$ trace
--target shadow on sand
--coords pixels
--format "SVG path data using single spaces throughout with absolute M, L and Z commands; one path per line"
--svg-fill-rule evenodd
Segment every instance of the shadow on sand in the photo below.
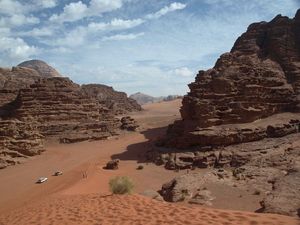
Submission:
M 167 127 L 163 127 L 149 129 L 141 132 L 139 133 L 143 134 L 147 141 L 134 144 L 127 146 L 126 151 L 123 152 L 118 154 L 115 154 L 111 156 L 112 159 L 129 160 L 137 161 L 137 163 L 143 163 L 147 162 L 145 155 L 146 152 L 150 150 L 152 145 L 158 138 L 163 137 L 166 131 Z

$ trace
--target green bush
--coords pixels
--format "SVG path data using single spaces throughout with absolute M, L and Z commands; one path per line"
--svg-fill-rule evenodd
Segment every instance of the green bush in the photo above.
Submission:
M 110 191 L 114 194 L 128 194 L 132 193 L 134 186 L 133 182 L 127 177 L 114 177 L 116 178 L 112 178 L 109 182 Z

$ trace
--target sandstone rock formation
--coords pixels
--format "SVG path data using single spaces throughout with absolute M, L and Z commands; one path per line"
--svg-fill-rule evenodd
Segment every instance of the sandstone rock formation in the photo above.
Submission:
M 46 63 L 44 61 L 38 60 L 28 60 L 30 61 L 26 61 L 19 64 L 18 67 L 23 67 L 32 69 L 36 71 L 42 77 L 61 77 L 61 74 L 57 72 L 54 68 L 50 66 Z
M 44 62 L 39 60 L 30 60 L 19 64 L 19 65 L 10 69 L 4 68 L 0 68 L 0 106 L 4 104 L 8 103 L 14 100 L 17 95 L 19 90 L 23 88 L 27 88 L 41 77 L 61 77 L 61 75 L 53 68 Z
M 10 69 L 0 68 L 0 106 L 4 104 L 8 103 L 14 100 L 16 97 L 18 93 L 19 89 L 28 87 L 31 83 L 32 84 L 40 77 L 38 73 L 34 70 L 29 68 L 17 67 L 12 67 L 12 69 Z
M 115 119 L 113 115 L 109 113 L 107 109 L 91 99 L 81 91 L 80 86 L 74 83 L 68 78 L 55 77 L 51 78 L 42 78 L 28 88 L 20 90 L 17 98 L 12 102 L 2 107 L 2 118 L 16 118 L 22 121 L 30 121 L 36 125 L 40 133 L 45 136 L 59 138 L 64 143 L 69 143 L 79 141 L 94 139 L 94 140 L 103 139 L 115 134 L 115 130 L 119 127 L 118 119 Z
M 169 129 L 166 145 L 174 147 L 183 148 L 198 145 L 203 145 L 201 141 L 207 138 L 210 134 L 211 127 L 229 124 L 238 124 L 251 122 L 268 117 L 272 115 L 284 112 L 294 112 L 299 111 L 300 88 L 300 12 L 299 10 L 293 20 L 287 17 L 277 16 L 269 23 L 263 22 L 250 25 L 246 33 L 239 37 L 232 49 L 230 53 L 223 54 L 218 60 L 214 68 L 207 71 L 200 71 L 197 76 L 195 81 L 189 85 L 191 91 L 184 97 L 181 112 L 182 120 L 175 122 Z M 207 141 L 206 145 L 211 145 L 215 143 L 215 139 Z M 219 145 L 226 145 L 232 143 L 222 143 L 222 140 Z M 230 127 L 228 132 L 231 133 Z
M 43 145 L 43 137 L 38 131 L 35 126 L 29 123 L 23 122 L 16 120 L 0 120 L 0 169 L 18 163 L 23 159 L 31 156 L 39 154 L 44 150 Z
M 99 84 L 88 84 L 86 85 L 82 85 L 82 88 L 85 93 L 89 96 L 97 100 L 100 104 L 104 104 L 108 109 L 112 110 L 114 114 L 122 114 L 130 112 L 138 111 L 142 110 L 141 106 L 133 99 L 132 98 L 128 98 L 126 93 L 122 92 L 115 91 L 113 88 L 105 85 Z
M 199 72 L 194 82 L 189 85 L 191 91 L 183 98 L 181 112 L 182 119 L 169 126 L 166 137 L 158 142 L 158 147 L 147 155 L 158 164 L 164 164 L 167 169 L 177 169 L 217 167 L 226 167 L 232 170 L 235 182 L 246 187 L 253 187 L 257 192 L 266 195 L 262 202 L 262 211 L 277 213 L 293 216 L 299 215 L 299 178 L 298 168 L 300 149 L 299 135 L 300 125 L 300 9 L 293 20 L 279 15 L 271 21 L 252 24 L 248 29 L 235 43 L 230 53 L 223 54 L 212 69 Z M 198 186 L 185 181 L 181 189 Z M 165 193 L 173 193 L 176 188 L 171 187 L 172 192 Z

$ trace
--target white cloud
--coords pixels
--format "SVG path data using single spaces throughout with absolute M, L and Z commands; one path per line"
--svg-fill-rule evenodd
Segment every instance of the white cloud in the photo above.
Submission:
M 103 13 L 112 11 L 118 9 L 122 7 L 122 0 L 91 0 L 89 10 L 91 15 L 95 15 Z
M 9 17 L 4 17 L 0 18 L 0 26 L 2 27 L 6 27 L 11 28 L 27 24 L 37 24 L 40 22 L 39 18 L 32 16 L 27 16 L 20 14 L 16 14 Z
M 37 7 L 44 9 L 49 8 L 55 8 L 53 7 L 57 6 L 57 0 L 32 0 L 33 4 Z
M 29 46 L 23 39 L 19 38 L 4 37 L 0 37 L 0 46 L 1 52 L 7 54 L 8 57 L 15 60 L 18 59 L 16 60 L 24 59 L 32 55 L 34 55 L 38 53 L 38 48 L 37 48 L 33 46 Z
M 30 31 L 23 32 L 19 32 L 18 35 L 23 36 L 41 37 L 52 36 L 54 33 L 53 29 L 49 27 L 44 27 L 40 28 L 35 28 Z
M 113 41 L 128 40 L 132 40 L 144 35 L 144 33 L 138 33 L 134 34 L 121 34 L 105 37 L 102 38 L 103 41 Z
M 179 2 L 176 2 L 172 3 L 168 6 L 166 6 L 161 9 L 155 13 L 149 14 L 145 17 L 148 19 L 155 19 L 159 18 L 164 15 L 165 15 L 170 12 L 176 11 L 177 10 L 181 10 L 185 8 L 186 6 L 186 4 L 178 3 Z
M 18 13 L 22 13 L 24 9 L 22 5 L 17 1 L 9 0 L 0 0 L 0 13 L 8 15 L 10 15 Z
M 79 2 L 71 3 L 65 6 L 62 14 L 59 15 L 55 14 L 50 17 L 49 20 L 55 22 L 70 22 L 74 21 L 79 20 L 85 17 L 87 13 L 88 9 L 87 5 L 86 5 L 80 1 Z
M 66 22 L 71 22 L 83 19 L 84 18 L 94 16 L 101 16 L 102 13 L 109 12 L 117 9 L 122 7 L 122 0 L 91 0 L 91 1 L 89 6 L 85 4 L 81 1 L 75 2 L 73 2 L 65 6 L 62 13 L 60 14 L 55 14 L 50 17 L 49 20 L 53 22 L 57 22 L 61 23 Z
M 90 23 L 88 26 L 88 30 L 92 32 L 106 30 L 116 30 L 129 29 L 137 26 L 145 22 L 141 19 L 127 20 L 117 19 L 113 19 L 111 22 L 107 23 Z
M 185 77 L 189 77 L 194 76 L 194 72 L 189 69 L 186 67 L 180 67 L 182 68 L 177 68 L 173 71 L 172 71 L 175 75 Z

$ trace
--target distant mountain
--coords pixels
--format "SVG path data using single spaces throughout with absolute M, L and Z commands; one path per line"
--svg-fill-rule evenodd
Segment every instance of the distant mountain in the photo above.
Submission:
M 164 101 L 171 101 L 182 97 L 178 95 L 170 95 L 166 97 L 163 96 L 159 97 L 154 97 L 146 94 L 140 93 L 142 92 L 137 92 L 137 93 L 130 95 L 129 98 L 131 98 L 137 101 L 139 103 L 137 104 L 143 105 L 148 103 L 152 103 Z
M 101 84 L 88 84 L 86 85 L 82 85 L 81 87 L 84 92 L 89 96 L 96 99 L 96 100 L 102 104 L 106 105 L 106 107 L 113 111 L 116 114 L 123 114 L 129 112 L 137 111 L 141 111 L 142 109 L 140 105 L 134 99 L 130 98 L 128 98 L 126 93 L 124 92 L 120 92 L 115 90 L 111 87 Z
M 28 68 L 33 69 L 38 72 L 41 77 L 47 77 L 45 78 L 52 77 L 62 77 L 62 75 L 56 70 L 45 62 L 40 60 L 31 60 L 23 62 L 16 66 L 20 67 L 24 67 Z

